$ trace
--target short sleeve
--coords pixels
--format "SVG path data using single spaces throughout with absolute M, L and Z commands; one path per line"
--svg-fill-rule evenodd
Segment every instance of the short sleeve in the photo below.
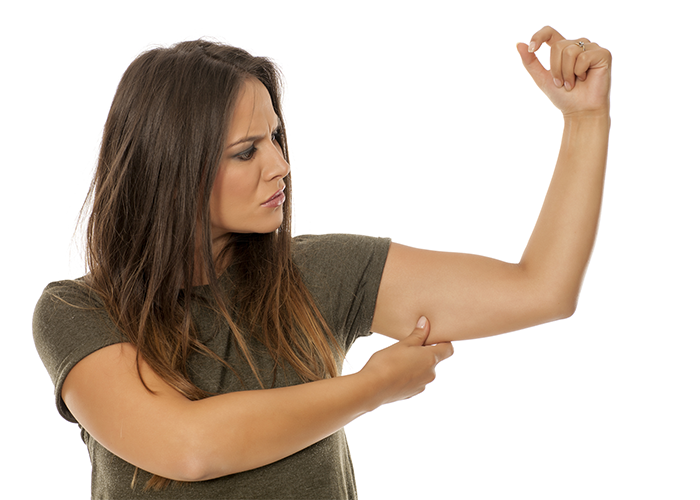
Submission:
M 329 234 L 327 235 L 305 235 L 294 238 L 293 249 L 293 256 L 295 263 L 300 269 L 305 283 L 328 324 L 347 351 L 358 336 L 369 335 L 374 313 L 380 283 L 390 244 L 390 239 L 344 234 Z
M 55 398 L 58 411 L 68 421 L 77 422 L 64 403 L 61 396 L 63 382 L 70 371 L 78 362 L 90 354 L 100 349 L 124 340 L 110 319 L 100 300 L 90 293 L 87 288 L 75 281 L 62 281 L 49 284 L 44 290 L 35 308 L 32 326 L 36 349 L 50 376 L 55 388 Z

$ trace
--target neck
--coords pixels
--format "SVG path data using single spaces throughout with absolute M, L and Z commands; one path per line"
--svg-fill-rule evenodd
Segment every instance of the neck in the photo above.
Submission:
M 216 276 L 219 277 L 231 263 L 231 257 L 230 253 L 223 253 L 228 241 L 227 235 L 215 239 L 212 243 L 212 250 Z M 206 260 L 202 254 L 199 244 L 196 252 L 197 258 L 195 262 L 194 277 L 194 286 L 200 286 L 209 284 L 209 281 L 204 263 Z

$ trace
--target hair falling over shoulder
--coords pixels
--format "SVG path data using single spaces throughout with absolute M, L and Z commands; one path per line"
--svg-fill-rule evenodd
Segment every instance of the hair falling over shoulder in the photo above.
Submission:
M 305 382 L 338 375 L 334 352 L 338 347 L 291 258 L 291 179 L 287 178 L 287 199 L 284 204 L 284 220 L 278 230 L 269 234 L 241 235 L 231 233 L 229 243 L 215 260 L 210 235 L 209 202 L 237 92 L 247 78 L 257 78 L 268 89 L 274 109 L 282 123 L 279 142 L 288 161 L 286 136 L 281 114 L 279 73 L 272 62 L 227 45 L 199 40 L 147 51 L 134 60 L 121 79 L 106 122 L 96 172 L 83 210 L 88 212 L 86 245 L 89 274 L 88 286 L 100 295 L 113 321 L 136 348 L 139 357 L 172 386 L 193 401 L 210 395 L 192 384 L 187 368 L 188 357 L 195 352 L 204 353 L 226 364 L 200 341 L 192 319 L 192 296 L 196 282 L 203 280 L 210 284 L 214 299 L 213 306 L 228 323 L 241 357 L 247 361 L 263 386 L 250 354 L 244 331 L 256 336 L 268 349 L 277 367 L 288 362 Z M 234 305 L 217 284 L 217 273 L 224 259 L 237 263 Z M 155 476 L 146 487 L 164 488 L 170 481 Z

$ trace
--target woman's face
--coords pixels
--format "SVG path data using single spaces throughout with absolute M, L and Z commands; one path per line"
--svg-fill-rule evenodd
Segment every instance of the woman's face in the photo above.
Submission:
M 231 232 L 246 233 L 268 233 L 277 229 L 283 221 L 284 181 L 290 170 L 277 139 L 280 123 L 272 105 L 268 91 L 259 80 L 253 78 L 246 80 L 237 97 L 224 146 L 223 154 L 214 184 L 210 202 L 211 232 L 214 241 Z

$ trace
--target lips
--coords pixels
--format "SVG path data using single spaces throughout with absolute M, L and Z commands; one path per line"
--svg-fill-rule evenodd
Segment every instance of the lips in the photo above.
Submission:
M 274 208 L 279 206 L 283 204 L 286 198 L 284 192 L 284 187 L 283 189 L 278 190 L 275 194 L 262 204 L 263 207 L 270 208 Z

